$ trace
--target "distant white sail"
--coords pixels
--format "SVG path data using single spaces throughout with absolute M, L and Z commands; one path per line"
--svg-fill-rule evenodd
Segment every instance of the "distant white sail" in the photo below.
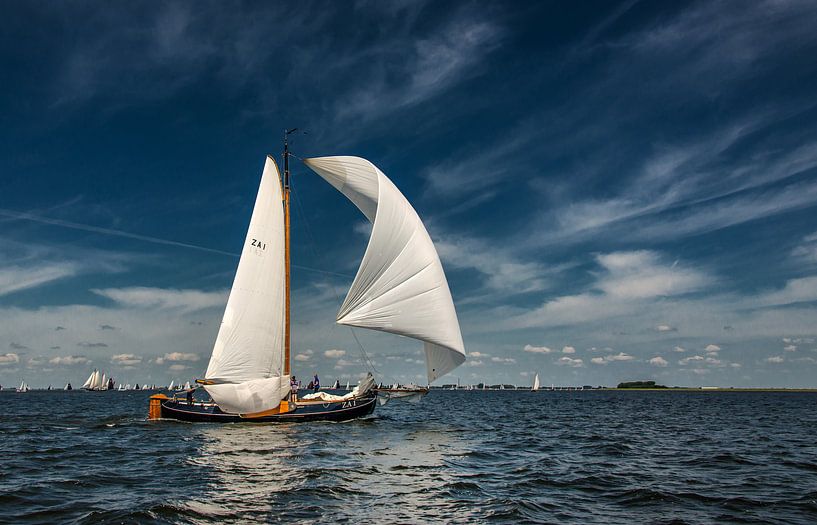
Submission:
M 350 382 L 347 380 L 346 386 L 345 389 L 348 390 L 349 390 L 350 386 Z
M 416 211 L 392 182 L 373 163 L 358 157 L 322 157 L 305 160 L 305 164 L 352 201 L 373 224 L 369 243 L 353 283 L 337 315 L 337 323 L 398 334 L 423 341 L 426 357 L 428 382 L 431 382 L 462 364 L 465 359 L 465 350 L 454 305 L 440 260 L 432 241 Z
M 266 161 L 245 242 L 223 318 L 204 380 L 214 382 L 204 387 L 223 411 L 234 413 L 255 413 L 275 408 L 289 393 L 289 378 L 283 377 L 284 363 L 284 298 L 285 290 L 284 219 L 280 178 L 276 163 L 269 156 Z
M 101 379 L 101 380 L 97 386 L 97 389 L 102 390 L 106 390 L 107 388 L 107 378 L 105 374 L 103 372 Z
M 533 384 L 531 390 L 533 391 L 537 391 L 540 387 L 540 382 L 538 373 L 536 373 L 534 379 Z
M 174 384 L 174 380 L 171 380 L 171 382 L 167 388 L 169 390 L 173 390 Z
M 94 370 L 86 381 L 82 386 L 83 389 L 92 389 L 95 382 L 95 376 L 97 372 L 98 371 Z

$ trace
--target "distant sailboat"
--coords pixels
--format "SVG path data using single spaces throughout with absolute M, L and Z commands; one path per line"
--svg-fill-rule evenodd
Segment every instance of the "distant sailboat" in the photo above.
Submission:
M 104 373 L 100 373 L 96 368 L 94 370 L 84 384 L 83 383 L 82 389 L 90 391 L 99 391 L 107 389 L 107 381 Z
M 285 138 L 283 178 L 271 156 L 267 158 L 234 281 L 204 379 L 197 380 L 211 396 L 213 403 L 188 403 L 161 395 L 151 396 L 150 418 L 171 418 L 198 421 L 275 421 L 346 420 L 370 414 L 375 408 L 374 380 L 370 373 L 352 392 L 338 397 L 321 391 L 298 400 L 290 394 L 290 181 L 288 145 Z M 342 193 L 373 223 L 370 240 L 357 274 L 337 316 L 337 323 L 408 336 L 424 343 L 429 383 L 465 362 L 465 352 L 454 306 L 438 255 L 418 215 L 395 185 L 371 162 L 357 157 L 324 157 L 304 160 L 305 164 Z
M 532 391 L 538 391 L 540 387 L 540 382 L 538 373 L 536 373 L 534 379 L 533 384 L 531 388 Z
M 30 388 L 29 387 L 25 381 L 22 381 L 20 385 L 16 390 L 16 392 L 21 393 L 29 392 Z
M 340 384 L 338 379 L 337 378 L 332 387 L 332 389 L 338 389 L 340 388 Z
M 167 390 L 168 390 L 172 391 L 174 387 L 174 380 L 172 380 L 167 388 Z
M 65 391 L 69 391 L 73 390 L 73 388 L 70 382 L 66 384 L 64 388 Z

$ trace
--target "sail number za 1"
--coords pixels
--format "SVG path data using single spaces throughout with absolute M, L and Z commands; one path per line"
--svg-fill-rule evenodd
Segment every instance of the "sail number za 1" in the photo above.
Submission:
M 257 248 L 264 250 L 266 249 L 266 243 L 264 243 L 256 239 L 252 239 L 251 245 Z

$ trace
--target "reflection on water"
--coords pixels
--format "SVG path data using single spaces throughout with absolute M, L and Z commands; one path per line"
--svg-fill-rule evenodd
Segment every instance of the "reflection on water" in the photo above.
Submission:
M 276 425 L 245 425 L 193 426 L 200 448 L 186 460 L 202 479 L 204 487 L 179 503 L 199 516 L 257 520 L 269 520 L 284 516 L 288 519 L 306 519 L 317 515 L 333 516 L 335 520 L 368 514 L 376 504 L 378 516 L 406 521 L 439 519 L 441 508 L 437 492 L 452 482 L 452 470 L 446 467 L 445 454 L 461 455 L 463 450 L 456 433 L 444 428 L 404 428 L 399 423 L 378 418 L 341 423 L 319 423 Z

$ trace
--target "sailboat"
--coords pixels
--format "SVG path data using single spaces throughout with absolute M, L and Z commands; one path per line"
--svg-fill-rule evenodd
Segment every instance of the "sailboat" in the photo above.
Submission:
M 340 388 L 340 384 L 338 379 L 337 378 L 332 387 L 332 389 L 338 389 Z
M 22 381 L 20 385 L 16 390 L 16 392 L 20 393 L 24 393 L 29 392 L 30 388 L 29 387 L 25 381 Z
M 287 137 L 291 130 L 284 134 L 283 178 L 272 156 L 267 156 L 245 241 L 223 317 L 204 378 L 196 380 L 210 395 L 212 402 L 190 402 L 158 394 L 150 397 L 149 419 L 170 418 L 192 421 L 273 422 L 320 420 L 342 421 L 370 415 L 375 409 L 374 379 L 370 373 L 351 391 L 341 397 L 320 391 L 300 399 L 290 386 L 291 327 L 290 292 L 290 176 Z M 342 193 L 373 223 L 371 236 L 360 266 L 335 321 L 339 324 L 386 332 L 420 340 L 424 345 L 429 383 L 465 362 L 465 350 L 451 294 L 437 252 L 418 215 L 399 190 L 373 163 L 359 157 L 323 157 L 303 160 L 306 165 Z
M 531 391 L 538 391 L 540 387 L 540 382 L 538 373 L 536 373 L 533 382 L 531 389 Z
M 107 381 L 106 377 L 104 373 L 100 373 L 96 368 L 93 371 L 82 387 L 83 390 L 92 391 L 99 391 L 107 389 Z

